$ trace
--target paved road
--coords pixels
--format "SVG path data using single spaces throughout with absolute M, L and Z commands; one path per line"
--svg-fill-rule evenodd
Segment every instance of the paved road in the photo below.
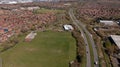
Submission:
M 97 50 L 92 35 L 89 33 L 89 31 L 86 29 L 85 25 L 76 19 L 76 17 L 74 16 L 74 14 L 73 14 L 73 9 L 71 9 L 69 10 L 69 14 L 74 24 L 78 27 L 78 28 L 80 30 L 83 37 L 86 45 L 86 57 L 87 57 L 87 63 L 86 63 L 86 67 L 91 67 L 91 57 L 90 57 L 90 49 L 89 49 L 89 45 L 92 45 L 93 53 L 94 54 L 94 61 L 97 61 L 98 62 L 99 60 L 98 60 L 98 54 L 97 54 Z M 94 67 L 99 67 L 98 63 L 97 65 L 94 64 Z M 88 41 L 87 40 L 89 40 L 91 44 L 88 44 Z M 87 39 L 86 35 L 88 36 L 89 39 Z M 87 34 L 85 35 L 85 34 Z
M 76 22 L 72 15 L 72 11 L 70 9 L 69 14 L 73 22 L 78 28 L 81 32 L 81 36 L 83 37 L 86 47 L 86 61 L 87 59 L 86 67 L 91 67 L 91 60 L 90 55 L 90 51 L 87 39 L 84 32 L 81 28 Z

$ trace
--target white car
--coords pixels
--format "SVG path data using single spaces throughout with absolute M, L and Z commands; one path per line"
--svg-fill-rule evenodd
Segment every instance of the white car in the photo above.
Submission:
M 94 64 L 97 65 L 98 63 L 99 62 L 95 61 Z

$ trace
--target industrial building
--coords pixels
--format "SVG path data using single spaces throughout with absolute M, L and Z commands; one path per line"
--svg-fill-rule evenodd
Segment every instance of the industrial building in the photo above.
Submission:
M 99 22 L 104 24 L 107 25 L 116 25 L 116 23 L 114 21 L 110 20 L 99 20 Z
M 119 49 L 120 49 L 120 36 L 118 35 L 110 35 L 111 39 L 112 39 Z

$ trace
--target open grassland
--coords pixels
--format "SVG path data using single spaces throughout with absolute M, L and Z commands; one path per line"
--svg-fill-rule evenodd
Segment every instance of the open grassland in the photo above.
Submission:
M 66 11 L 64 10 L 54 9 L 50 9 L 42 8 L 40 9 L 35 10 L 32 12 L 36 14 L 40 14 L 51 13 L 51 12 L 54 13 L 64 13 Z
M 76 53 L 76 47 L 75 43 L 76 44 L 75 40 L 71 35 L 71 33 L 67 32 L 56 32 L 48 31 L 46 32 L 38 32 L 36 37 L 30 42 L 24 42 L 24 39 L 26 35 L 22 35 L 24 36 L 19 37 L 20 42 L 14 47 L 6 51 L 1 54 L 3 67 L 69 67 L 69 62 L 75 59 Z

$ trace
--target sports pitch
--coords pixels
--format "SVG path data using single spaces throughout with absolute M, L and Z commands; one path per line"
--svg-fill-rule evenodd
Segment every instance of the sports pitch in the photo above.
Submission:
M 5 67 L 69 67 L 69 62 L 75 59 L 76 53 L 76 43 L 74 38 L 72 37 L 70 32 L 58 32 L 49 31 L 45 32 L 37 32 L 37 36 L 30 42 L 24 42 L 24 39 L 26 35 L 19 37 L 20 42 L 14 47 L 6 51 L 1 54 L 2 60 L 2 66 Z

